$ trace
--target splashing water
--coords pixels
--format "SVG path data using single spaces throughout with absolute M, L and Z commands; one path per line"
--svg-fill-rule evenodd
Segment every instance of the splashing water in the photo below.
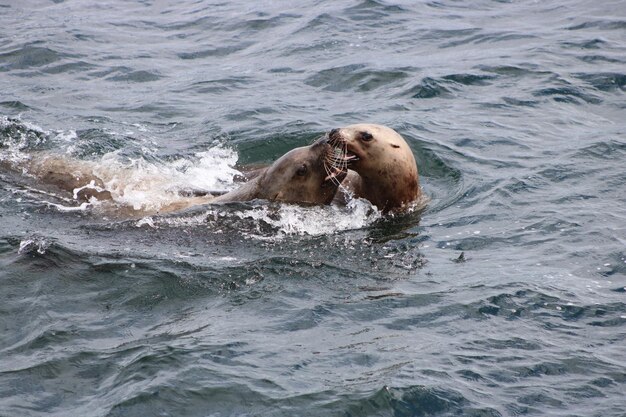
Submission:
M 180 191 L 191 189 L 199 189 L 205 191 L 227 191 L 235 187 L 233 178 L 241 173 L 233 167 L 237 160 L 237 153 L 231 149 L 219 145 L 206 151 L 197 153 L 193 159 L 178 159 L 171 162 L 149 162 L 142 158 L 131 159 L 127 162 L 121 161 L 116 153 L 107 154 L 98 162 L 93 165 L 92 169 L 94 174 L 103 181 L 106 190 L 110 191 L 115 202 L 131 207 L 136 210 L 158 210 L 179 202 L 183 202 L 188 198 L 181 195 Z
M 34 253 L 40 254 L 45 254 L 50 245 L 50 242 L 43 238 L 38 236 L 34 236 L 30 238 L 25 239 L 20 242 L 18 250 L 18 254 L 22 255 Z
M 237 226 L 238 232 L 247 237 L 259 240 L 277 241 L 289 236 L 297 235 L 302 236 L 316 236 L 339 233 L 345 231 L 363 228 L 380 219 L 382 215 L 369 201 L 362 199 L 350 199 L 346 206 L 303 206 L 286 204 L 274 205 L 260 205 L 247 207 L 243 209 L 229 209 L 228 204 L 221 207 L 213 207 L 199 214 L 170 217 L 156 217 L 148 216 L 141 219 L 134 224 L 138 227 L 147 226 L 152 228 L 167 227 L 205 227 L 215 231 L 229 223 L 231 219 Z
M 241 173 L 237 170 L 234 167 L 238 160 L 238 156 L 235 151 L 222 145 L 218 145 L 206 151 L 196 153 L 196 160 L 180 159 L 166 165 L 166 169 L 172 169 L 183 174 L 184 182 L 190 186 L 201 189 L 215 191 L 228 191 L 234 188 L 233 178 Z

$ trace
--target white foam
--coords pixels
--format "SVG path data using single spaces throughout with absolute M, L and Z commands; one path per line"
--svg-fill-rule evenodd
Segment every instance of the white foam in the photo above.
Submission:
M 115 202 L 132 207 L 136 210 L 158 210 L 168 205 L 177 203 L 187 198 L 180 195 L 179 190 L 198 189 L 209 191 L 227 191 L 234 188 L 234 178 L 239 172 L 233 167 L 237 161 L 237 153 L 233 150 L 219 145 L 202 152 L 197 153 L 193 159 L 179 159 L 168 162 L 148 162 L 142 158 L 122 160 L 116 152 L 104 155 L 100 161 L 92 163 L 92 169 L 94 174 L 104 182 L 104 189 L 110 191 Z
M 61 212 L 74 212 L 87 211 L 93 207 L 93 202 L 84 202 L 77 206 L 67 206 L 55 203 L 44 201 L 44 203 L 50 207 L 54 207 L 56 209 Z
M 180 159 L 170 163 L 170 168 L 183 173 L 184 178 L 190 186 L 202 189 L 216 191 L 227 191 L 233 188 L 233 178 L 237 175 L 242 175 L 234 167 L 238 160 L 238 154 L 233 150 L 222 145 L 218 145 L 203 152 L 195 153 L 196 160 Z
M 281 205 L 276 213 L 263 219 L 274 226 L 282 233 L 286 235 L 320 235 L 331 234 L 343 231 L 362 228 L 372 223 L 381 217 L 380 212 L 366 200 L 360 199 L 350 199 L 345 207 L 332 205 L 328 206 L 304 207 L 293 205 Z
M 203 213 L 191 216 L 159 218 L 147 217 L 136 222 L 137 227 L 145 225 L 155 228 L 162 226 L 179 227 L 202 227 L 211 228 L 214 233 L 221 233 L 220 224 L 226 217 L 234 217 L 240 220 L 238 232 L 247 237 L 260 240 L 273 241 L 280 240 L 288 236 L 314 236 L 334 234 L 349 230 L 359 229 L 369 225 L 381 218 L 381 214 L 369 201 L 361 199 L 349 200 L 347 206 L 303 206 L 286 204 L 254 206 L 243 210 L 228 210 L 223 206 L 214 206 Z M 271 225 L 272 231 L 267 231 L 262 225 Z M 253 227 L 243 225 L 251 221 Z
M 66 147 L 65 152 L 68 155 L 72 155 L 77 149 L 78 136 L 75 130 L 70 130 L 66 131 L 57 131 L 55 136 L 54 140 L 61 143 Z
M 66 131 L 59 131 L 55 132 L 56 134 L 54 138 L 56 140 L 69 143 L 74 143 L 77 139 L 78 138 L 77 134 L 75 130 L 70 130 Z
M 23 132 L 18 129 L 17 135 L 8 138 L 0 144 L 0 161 L 6 161 L 13 164 L 18 164 L 28 159 L 28 154 L 24 151 L 33 145 L 38 145 L 45 142 L 48 133 L 38 126 L 21 120 L 19 118 L 11 119 L 5 116 L 0 116 L 0 127 L 5 128 L 12 126 L 21 126 L 26 132 L 31 131 L 41 134 L 41 137 L 37 137 L 33 144 L 29 137 L 28 133 Z
M 35 251 L 40 254 L 44 254 L 50 245 L 51 244 L 42 238 L 36 237 L 37 238 L 26 239 L 21 241 L 18 251 L 20 255 L 28 253 Z
M 137 227 L 141 227 L 145 225 L 146 225 L 152 228 L 156 228 L 155 222 L 154 221 L 152 217 L 144 217 L 136 222 L 135 225 Z

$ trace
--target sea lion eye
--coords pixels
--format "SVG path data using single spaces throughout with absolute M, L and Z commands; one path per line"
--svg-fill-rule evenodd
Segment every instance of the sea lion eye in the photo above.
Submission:
M 304 165 L 300 166 L 296 172 L 296 173 L 298 176 L 302 176 L 306 175 L 307 171 L 307 166 L 303 164 Z
M 360 139 L 365 142 L 369 142 L 369 141 L 373 140 L 373 135 L 368 132 L 367 132 L 363 131 L 365 132 L 360 132 Z

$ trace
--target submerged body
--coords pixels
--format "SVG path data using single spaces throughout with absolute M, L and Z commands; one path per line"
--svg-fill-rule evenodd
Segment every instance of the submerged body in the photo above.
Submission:
M 162 190 L 169 185 L 167 178 L 149 172 L 140 174 L 136 169 L 106 163 L 106 161 L 83 161 L 50 154 L 32 154 L 25 160 L 17 162 L 3 162 L 2 168 L 25 175 L 35 188 L 55 195 L 60 191 L 71 193 L 71 197 L 64 198 L 79 203 L 99 201 L 103 202 L 109 214 L 117 214 L 125 217 L 130 216 L 174 212 L 198 205 L 210 203 L 224 203 L 259 199 L 286 203 L 309 204 L 330 204 L 335 194 L 338 186 L 347 174 L 347 170 L 338 170 L 329 175 L 327 165 L 335 149 L 326 141 L 320 140 L 312 145 L 293 149 L 266 168 L 259 170 L 254 178 L 242 184 L 236 189 L 221 195 L 184 195 L 175 190 Z M 124 197 L 126 185 L 130 182 L 147 194 L 151 190 L 160 189 L 162 198 L 158 201 L 144 204 L 140 201 L 130 206 Z

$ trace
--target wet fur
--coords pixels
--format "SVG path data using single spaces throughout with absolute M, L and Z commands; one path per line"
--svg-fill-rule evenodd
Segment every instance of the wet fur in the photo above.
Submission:
M 102 162 L 83 161 L 49 154 L 32 154 L 25 160 L 13 163 L 4 161 L 0 167 L 4 170 L 16 173 L 23 173 L 22 177 L 36 188 L 48 190 L 53 195 L 60 191 L 70 194 L 61 198 L 68 201 L 89 202 L 94 198 L 105 203 L 108 214 L 126 217 L 178 211 L 200 204 L 245 201 L 258 199 L 288 203 L 309 204 L 329 204 L 346 172 L 336 172 L 332 178 L 328 178 L 327 162 L 333 150 L 326 140 L 320 140 L 312 145 L 291 150 L 268 167 L 254 170 L 249 180 L 243 183 L 236 189 L 221 195 L 202 194 L 193 192 L 183 193 L 172 192 L 170 199 L 158 207 L 152 208 L 141 208 L 125 207 L 118 205 L 115 196 L 124 190 L 123 185 L 118 184 L 118 179 L 133 178 L 137 173 L 131 168 L 110 165 Z M 148 189 L 152 186 L 161 187 L 167 184 L 167 178 L 155 178 L 148 173 L 144 175 L 142 186 Z M 119 189 L 106 189 L 106 184 L 119 185 Z
M 350 170 L 341 187 L 355 197 L 367 199 L 382 212 L 389 212 L 402 211 L 421 197 L 417 165 L 412 151 L 402 136 L 392 129 L 386 126 L 371 124 L 356 124 L 333 130 L 328 134 L 330 143 L 336 145 L 343 144 L 347 147 L 347 151 L 355 154 L 358 159 L 349 163 Z M 337 199 L 346 198 L 341 196 Z

